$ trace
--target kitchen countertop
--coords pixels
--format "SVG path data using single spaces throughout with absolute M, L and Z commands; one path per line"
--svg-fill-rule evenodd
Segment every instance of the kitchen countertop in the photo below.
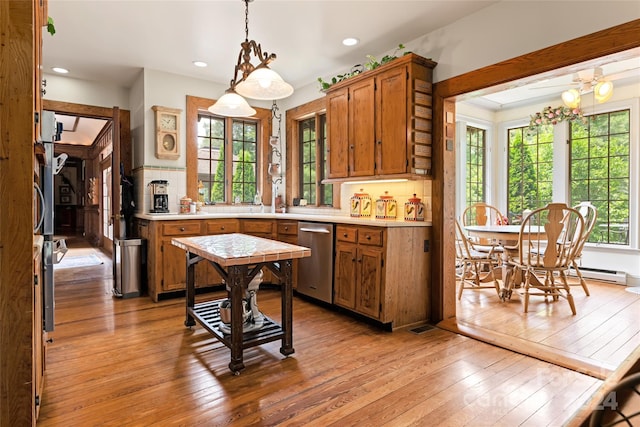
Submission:
M 327 215 L 295 213 L 261 213 L 239 212 L 218 212 L 214 213 L 206 212 L 201 212 L 193 214 L 165 213 L 136 213 L 134 217 L 153 221 L 162 220 L 179 220 L 202 219 L 225 219 L 229 218 L 250 219 L 284 219 L 306 221 L 326 222 L 348 224 L 372 226 L 385 227 L 428 227 L 432 226 L 432 221 L 405 221 L 402 219 L 391 220 L 375 219 L 375 217 L 363 218 L 353 217 L 342 215 Z

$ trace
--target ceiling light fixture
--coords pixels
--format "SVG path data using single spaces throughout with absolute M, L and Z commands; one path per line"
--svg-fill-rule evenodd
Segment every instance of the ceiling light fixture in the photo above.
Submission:
M 57 73 L 64 74 L 70 73 L 69 72 L 69 70 L 61 67 L 53 67 L 52 70 Z
M 611 98 L 613 91 L 613 83 L 610 81 L 600 81 L 595 85 L 594 90 L 594 96 L 597 102 L 601 103 L 605 102 Z
M 573 108 L 577 108 L 580 104 L 581 97 L 580 92 L 576 89 L 570 89 L 563 92 L 562 95 L 562 99 L 564 103 L 567 107 Z
M 197 61 L 197 60 L 192 62 L 194 66 L 202 68 L 207 67 L 208 65 L 206 62 L 202 61 Z
M 242 0 L 245 4 L 245 41 L 241 43 L 241 49 L 238 56 L 238 61 L 234 70 L 234 74 L 229 87 L 225 93 L 214 105 L 210 106 L 208 110 L 215 114 L 232 117 L 248 117 L 256 114 L 256 112 L 243 97 L 261 100 L 275 100 L 289 97 L 293 92 L 293 87 L 287 83 L 274 71 L 267 66 L 277 57 L 275 53 L 262 52 L 261 45 L 253 40 L 249 41 L 248 36 L 248 3 L 254 0 Z M 261 62 L 255 67 L 251 62 L 252 54 Z
M 346 46 L 353 46 L 358 44 L 359 43 L 359 39 L 354 37 L 348 37 L 344 39 L 343 38 L 342 44 Z

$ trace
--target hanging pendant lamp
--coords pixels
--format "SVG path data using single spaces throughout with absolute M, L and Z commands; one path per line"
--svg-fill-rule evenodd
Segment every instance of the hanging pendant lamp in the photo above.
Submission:
M 263 52 L 260 44 L 248 39 L 248 3 L 254 0 L 243 0 L 245 4 L 245 40 L 241 44 L 241 48 L 234 71 L 234 75 L 230 83 L 230 87 L 222 97 L 212 106 L 208 110 L 216 114 L 232 117 L 248 117 L 256 114 L 255 109 L 251 108 L 243 97 L 261 100 L 273 100 L 280 99 L 290 96 L 293 92 L 293 87 L 284 81 L 280 75 L 269 68 L 269 63 L 276 59 L 276 54 Z M 255 67 L 251 62 L 251 56 L 255 56 L 260 62 Z

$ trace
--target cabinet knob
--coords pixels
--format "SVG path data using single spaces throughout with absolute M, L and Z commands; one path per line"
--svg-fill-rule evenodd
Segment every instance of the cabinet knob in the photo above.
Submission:
M 222 225 L 220 229 L 223 231 L 225 230 L 225 227 L 223 226 Z
M 354 149 L 354 145 L 350 145 L 349 148 L 353 150 Z
M 378 140 L 377 143 L 378 144 L 380 145 L 382 141 L 380 140 Z
M 371 236 L 370 235 L 366 235 L 365 237 L 367 240 L 371 240 Z
M 290 228 L 286 226 L 284 227 L 285 231 L 288 231 L 289 229 Z
M 348 235 L 347 233 L 344 233 L 343 236 L 344 237 L 346 238 Z
M 180 229 L 181 232 L 184 232 L 185 230 L 184 226 L 183 228 L 182 226 Z
M 358 262 L 361 263 L 362 263 L 362 258 L 358 259 Z

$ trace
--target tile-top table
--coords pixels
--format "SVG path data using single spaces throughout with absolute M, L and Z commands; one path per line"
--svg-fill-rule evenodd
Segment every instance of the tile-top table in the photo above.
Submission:
M 294 353 L 292 341 L 292 259 L 310 256 L 312 251 L 308 248 L 263 238 L 236 233 L 229 234 L 198 236 L 172 239 L 172 244 L 186 251 L 186 315 L 185 326 L 190 327 L 194 326 L 196 320 L 207 330 L 231 350 L 230 370 L 236 374 L 243 368 L 243 349 L 282 339 L 282 346 L 279 351 L 286 356 Z M 282 327 L 265 316 L 263 328 L 243 333 L 243 311 L 242 302 L 247 285 L 263 267 L 267 267 L 284 283 L 281 288 L 281 303 Z M 220 320 L 219 304 L 224 300 L 202 302 L 195 305 L 195 265 L 204 260 L 208 260 L 225 281 L 231 302 L 231 325 L 229 334 L 222 332 L 218 327 Z

